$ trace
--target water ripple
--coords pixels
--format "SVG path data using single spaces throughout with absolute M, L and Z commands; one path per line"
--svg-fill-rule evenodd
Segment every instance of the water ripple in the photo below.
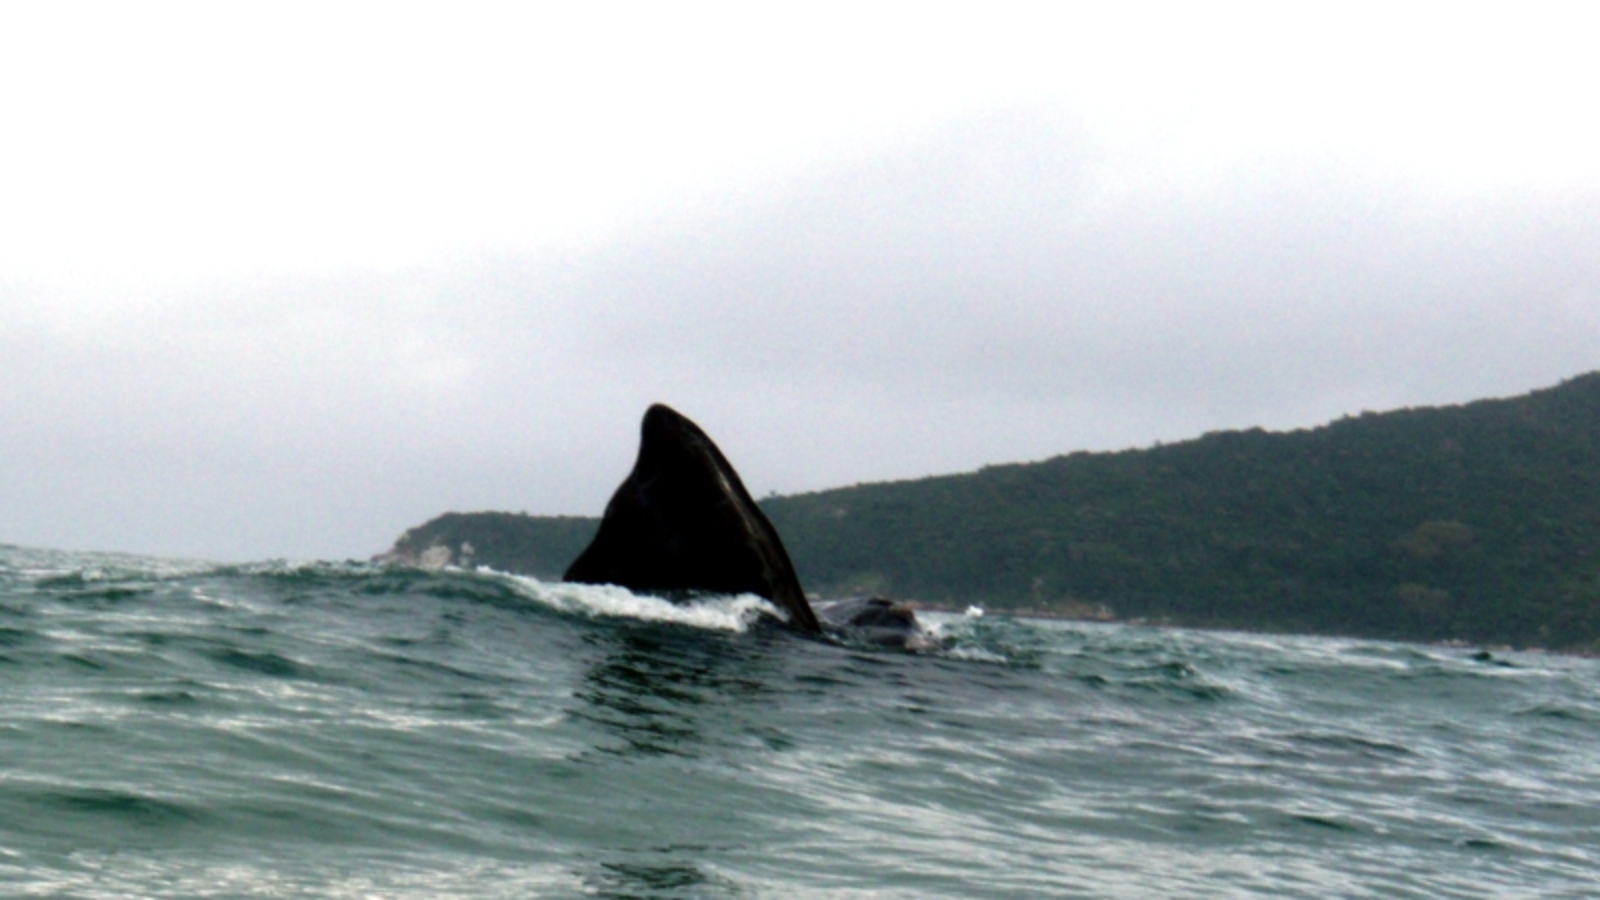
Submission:
M 0 548 L 0 756 L 0 891 L 11 895 L 120 896 L 1079 897 L 1586 897 L 1600 862 L 1600 665 L 1592 660 L 1387 643 L 930 614 L 944 649 L 915 655 L 807 641 L 768 625 L 771 609 L 748 598 L 707 598 L 687 608 L 610 589 L 550 585 L 500 574 L 319 563 L 224 566 Z

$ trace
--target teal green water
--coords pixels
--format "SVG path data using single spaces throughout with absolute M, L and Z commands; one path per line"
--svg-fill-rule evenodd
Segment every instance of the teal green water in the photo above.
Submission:
M 803 640 L 765 622 L 755 598 L 714 599 L 688 609 L 606 588 L 547 584 L 493 573 L 428 572 L 350 564 L 219 566 L 0 548 L 0 895 L 68 897 L 1271 897 L 1594 897 L 1600 880 L 1600 664 L 1593 660 L 1333 639 L 1257 636 L 986 617 L 935 616 L 944 649 L 917 655 Z

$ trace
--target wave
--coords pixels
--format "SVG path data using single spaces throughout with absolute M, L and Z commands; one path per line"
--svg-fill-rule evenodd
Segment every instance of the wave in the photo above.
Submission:
M 709 595 L 680 602 L 635 593 L 617 586 L 546 582 L 534 577 L 493 570 L 487 567 L 431 569 L 363 562 L 269 560 L 249 563 L 213 563 L 109 553 L 85 553 L 0 546 L 0 574 L 48 593 L 116 599 L 143 594 L 142 585 L 199 579 L 252 578 L 294 583 L 306 588 L 361 582 L 360 593 L 380 594 L 413 591 L 444 597 L 459 596 L 465 599 L 507 599 L 501 587 L 508 588 L 518 597 L 559 612 L 597 618 L 626 618 L 720 631 L 743 632 L 763 615 L 783 620 L 784 614 L 766 599 L 753 595 Z
M 315 895 L 684 897 L 885 895 L 953 898 L 1051 895 L 1293 897 L 1346 894 L 1587 896 L 1596 866 L 1597 661 L 1507 654 L 1511 669 L 1458 649 L 933 612 L 920 614 L 939 646 L 926 654 L 804 639 L 767 626 L 779 612 L 756 596 L 702 597 L 680 604 L 611 587 L 556 583 L 501 572 L 328 562 L 176 565 L 166 560 L 0 549 L 0 741 L 8 769 L 0 784 L 0 894 L 98 897 Z
M 654 596 L 638 594 L 618 586 L 542 581 L 536 578 L 480 568 L 475 573 L 512 584 L 529 599 L 561 612 L 596 617 L 636 619 L 640 621 L 670 623 L 717 631 L 742 632 L 747 630 L 763 615 L 782 620 L 785 616 L 773 603 L 753 594 L 700 596 L 681 603 Z

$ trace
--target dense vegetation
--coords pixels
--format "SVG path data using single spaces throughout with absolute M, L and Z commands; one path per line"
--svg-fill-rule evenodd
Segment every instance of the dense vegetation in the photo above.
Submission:
M 1196 625 L 1600 650 L 1600 372 L 1518 398 L 1350 417 L 1319 428 L 1282 433 L 1257 430 L 1212 433 L 1189 442 L 1114 453 L 1077 453 L 1037 463 L 988 467 L 975 473 L 851 487 L 763 501 L 809 590 L 826 594 L 871 591 L 936 603 L 1142 619 Z M 468 529 L 451 533 L 477 544 L 479 559 L 521 570 L 554 574 L 580 550 L 595 520 L 506 517 L 526 521 L 530 538 L 548 543 L 515 551 L 543 567 L 489 559 L 489 542 Z

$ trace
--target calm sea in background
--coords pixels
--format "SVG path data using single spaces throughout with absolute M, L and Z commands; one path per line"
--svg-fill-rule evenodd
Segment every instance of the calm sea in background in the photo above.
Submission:
M 1119 897 L 1592 897 L 1600 895 L 1600 660 L 1338 639 L 1247 635 L 980 616 L 933 615 L 944 648 L 919 655 L 801 639 L 769 623 L 757 598 L 724 598 L 682 608 L 617 589 L 551 584 L 508 575 L 325 563 L 228 566 L 0 547 L 0 895 L 80 897 Z

